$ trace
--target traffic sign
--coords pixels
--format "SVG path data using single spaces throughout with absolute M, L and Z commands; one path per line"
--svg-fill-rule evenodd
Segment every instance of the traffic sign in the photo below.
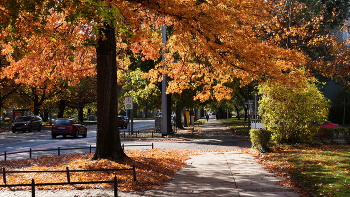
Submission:
M 125 97 L 125 109 L 133 109 L 133 98 L 131 97 Z

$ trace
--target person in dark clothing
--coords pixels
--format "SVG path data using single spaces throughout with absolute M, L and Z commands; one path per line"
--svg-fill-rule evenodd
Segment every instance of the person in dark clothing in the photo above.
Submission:
M 209 114 L 206 114 L 206 118 L 208 122 L 209 119 Z

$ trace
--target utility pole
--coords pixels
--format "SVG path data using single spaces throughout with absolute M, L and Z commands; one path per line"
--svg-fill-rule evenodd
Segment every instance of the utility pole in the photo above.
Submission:
M 168 121 L 167 121 L 169 113 L 168 110 L 168 101 L 166 92 L 167 86 L 167 75 L 165 74 L 163 75 L 162 88 L 162 119 L 161 130 L 162 136 L 167 136 L 168 132 Z M 166 51 L 165 42 L 167 41 L 166 30 L 166 25 L 162 26 L 162 40 L 163 46 L 162 61 L 166 60 L 165 59 L 165 49 Z M 167 65 L 163 65 L 164 68 Z

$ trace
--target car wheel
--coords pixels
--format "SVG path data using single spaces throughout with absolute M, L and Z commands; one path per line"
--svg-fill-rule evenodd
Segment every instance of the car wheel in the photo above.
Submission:
M 28 130 L 28 132 L 32 132 L 32 127 L 30 126 Z
M 12 130 L 12 133 L 16 133 L 16 130 Z
M 78 138 L 78 131 L 76 131 L 73 136 L 74 138 Z
M 84 135 L 83 133 L 83 138 L 86 138 L 87 136 L 87 131 L 85 131 Z
M 66 135 L 63 135 L 63 138 L 66 138 Z
M 55 139 L 56 137 L 56 135 L 54 134 L 52 134 L 52 138 Z
M 42 128 L 41 124 L 38 129 L 38 132 L 41 132 L 41 126 Z

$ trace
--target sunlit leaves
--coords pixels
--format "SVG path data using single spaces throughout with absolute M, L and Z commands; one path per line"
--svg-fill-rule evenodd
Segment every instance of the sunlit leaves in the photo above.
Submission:
M 138 150 L 126 151 L 128 158 L 121 162 L 115 162 L 107 159 L 95 160 L 91 160 L 92 154 L 81 154 L 57 156 L 46 156 L 33 159 L 27 159 L 4 161 L 0 162 L 7 170 L 25 171 L 26 170 L 66 170 L 66 166 L 71 170 L 107 169 L 116 169 L 131 168 L 135 164 L 137 176 L 137 182 L 133 182 L 133 175 L 132 171 L 102 172 L 71 172 L 71 181 L 75 181 L 112 180 L 115 174 L 119 181 L 118 186 L 120 190 L 128 191 L 133 190 L 142 190 L 151 188 L 162 185 L 168 180 L 170 176 L 180 169 L 189 154 L 194 154 L 189 151 L 182 151 L 159 149 L 153 149 L 151 150 Z M 7 184 L 28 183 L 34 178 L 37 183 L 50 182 L 67 182 L 66 173 L 30 173 L 26 174 L 7 174 Z M 56 189 L 60 188 L 69 189 L 100 188 L 111 188 L 111 185 L 101 184 L 83 185 L 68 186 L 70 185 L 40 187 L 38 188 L 52 189 Z

